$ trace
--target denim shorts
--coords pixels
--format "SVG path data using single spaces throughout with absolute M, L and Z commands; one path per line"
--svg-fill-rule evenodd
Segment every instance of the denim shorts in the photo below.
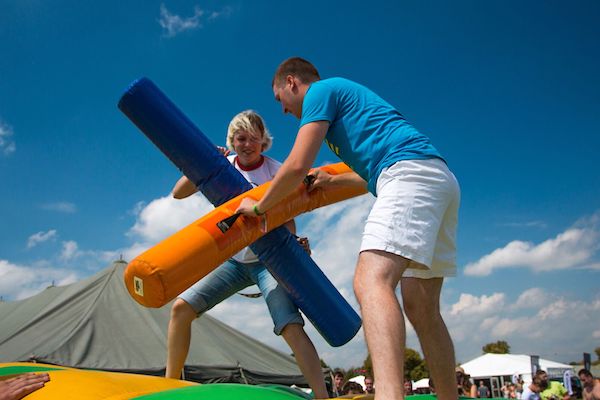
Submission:
M 209 310 L 242 289 L 257 284 L 267 304 L 272 319 L 274 323 L 274 333 L 279 336 L 287 324 L 297 324 L 304 325 L 304 321 L 298 309 L 285 289 L 276 281 L 263 264 L 259 262 L 251 263 L 241 263 L 231 258 L 178 296 L 191 306 L 199 315 Z

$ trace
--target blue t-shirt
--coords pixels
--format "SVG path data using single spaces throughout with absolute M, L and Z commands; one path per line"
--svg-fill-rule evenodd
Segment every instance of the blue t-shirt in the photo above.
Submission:
M 405 120 L 403 116 L 392 106 L 366 87 L 343 78 L 330 78 L 312 83 L 307 92 L 303 101 L 300 126 L 317 121 L 328 121 L 330 125 L 325 140 L 330 149 L 366 181 L 370 192 L 376 195 L 376 182 L 382 170 L 401 160 L 438 158 L 443 159 L 439 152 L 432 145 L 429 138 L 419 132 Z

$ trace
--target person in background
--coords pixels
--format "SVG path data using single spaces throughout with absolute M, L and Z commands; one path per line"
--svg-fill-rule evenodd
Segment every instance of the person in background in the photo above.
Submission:
M 586 369 L 582 369 L 578 371 L 578 375 L 582 384 L 583 388 L 582 394 L 583 400 L 600 400 L 600 379 L 595 379 L 590 371 Z
M 364 394 L 364 390 L 360 384 L 352 381 L 347 381 L 342 390 L 343 395 L 347 395 Z
M 343 389 L 345 381 L 345 377 L 343 372 L 339 370 L 336 370 L 333 375 L 333 381 L 331 397 L 338 397 L 342 395 L 343 393 Z
M 515 399 L 519 398 L 516 391 L 516 386 L 515 384 L 511 382 L 508 386 L 509 390 L 508 397 L 510 399 Z
M 540 396 L 539 394 L 541 391 L 542 381 L 539 376 L 534 376 L 530 385 L 524 386 L 524 388 L 521 396 L 521 400 L 540 400 Z
M 570 396 L 567 390 L 562 383 L 555 381 L 550 380 L 546 371 L 542 370 L 538 370 L 535 375 L 541 379 L 541 389 L 540 396 L 542 400 L 569 400 Z
M 509 383 L 505 381 L 500 390 L 502 394 L 502 397 L 506 399 L 508 398 L 509 390 L 509 386 L 508 388 Z
M 301 371 L 308 382 L 316 398 L 320 399 L 328 397 L 320 362 L 315 347 L 303 328 L 304 321 L 298 309 L 284 288 L 280 286 L 266 268 L 249 248 L 245 248 L 180 295 L 173 304 L 168 329 L 166 378 L 180 379 L 189 348 L 191 337 L 191 324 L 193 320 L 242 289 L 255 284 L 259 286 L 274 323 L 274 333 L 283 337 L 290 347 Z M 248 110 L 238 114 L 230 122 L 226 139 L 227 147 L 237 153 L 227 158 L 249 183 L 259 185 L 273 178 L 281 164 L 275 160 L 262 154 L 271 146 L 272 139 L 261 117 L 253 111 Z M 187 197 L 196 192 L 198 188 L 185 176 L 178 181 L 173 190 L 173 196 L 179 199 Z M 293 219 L 284 225 L 295 234 L 295 224 Z M 220 147 L 221 152 L 227 157 L 228 151 Z M 308 243 L 304 243 L 304 248 L 308 251 Z
M 466 374 L 462 367 L 456 367 L 455 371 L 456 373 L 457 384 L 458 394 L 462 396 L 477 398 L 477 390 L 476 386 L 472 383 L 470 379 L 470 375 Z
M 479 385 L 477 389 L 477 397 L 482 398 L 488 398 L 490 397 L 490 393 L 489 389 L 484 383 L 481 379 L 479 382 Z
M 364 382 L 365 386 L 365 392 L 368 394 L 374 394 L 375 392 L 374 385 L 374 381 L 372 377 L 370 376 L 365 376 Z
M 414 391 L 413 390 L 412 382 L 410 378 L 409 377 L 405 377 L 403 387 L 405 396 L 410 395 L 412 395 Z
M 522 395 L 524 388 L 524 382 L 521 376 L 519 375 L 517 378 L 515 385 L 516 398 L 519 399 L 523 396 Z

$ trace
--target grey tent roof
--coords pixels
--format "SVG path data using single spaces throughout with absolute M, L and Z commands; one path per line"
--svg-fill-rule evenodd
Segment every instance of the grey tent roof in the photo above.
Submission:
M 134 372 L 158 375 L 163 374 L 166 357 L 166 341 L 170 304 L 158 309 L 146 308 L 136 303 L 129 295 L 123 282 L 123 271 L 127 263 L 120 261 L 91 277 L 71 285 L 60 287 L 50 287 L 35 296 L 17 302 L 0 302 L 0 362 L 35 360 L 39 362 L 82 368 Z M 204 315 L 192 323 L 192 343 L 186 365 L 186 378 L 203 382 L 232 382 L 302 384 L 306 383 L 294 359 L 232 328 L 208 315 Z

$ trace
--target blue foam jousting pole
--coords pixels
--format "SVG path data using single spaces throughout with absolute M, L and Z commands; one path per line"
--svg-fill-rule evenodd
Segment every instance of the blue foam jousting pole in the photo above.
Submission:
M 245 179 L 216 148 L 210 141 L 166 96 L 153 82 L 146 78 L 141 78 L 133 82 L 122 96 L 118 104 L 119 109 L 191 180 L 213 205 L 217 206 L 251 189 L 251 185 Z M 333 346 L 341 346 L 353 338 L 361 325 L 360 318 L 320 269 L 296 241 L 292 234 L 285 227 L 279 227 L 265 235 L 250 246 L 274 277 L 290 294 L 293 300 L 329 344 Z

